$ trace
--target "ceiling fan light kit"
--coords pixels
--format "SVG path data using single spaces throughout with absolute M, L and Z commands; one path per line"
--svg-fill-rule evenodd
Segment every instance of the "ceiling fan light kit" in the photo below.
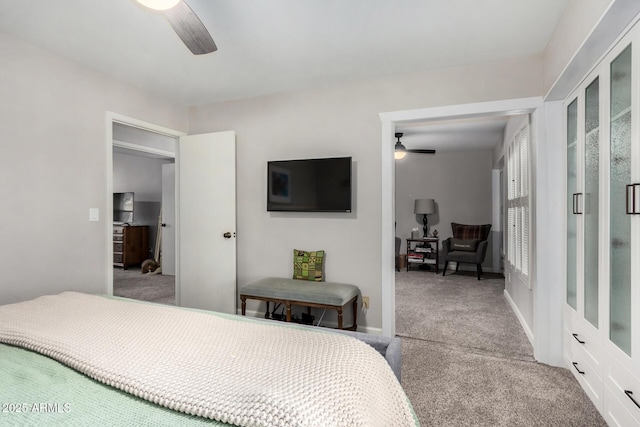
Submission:
M 396 160 L 400 160 L 404 158 L 406 155 L 406 148 L 400 141 L 401 136 L 402 137 L 403 133 L 395 133 L 395 136 L 397 139 L 394 150 L 394 157 Z
M 436 150 L 432 149 L 408 149 L 400 142 L 400 138 L 404 135 L 400 132 L 396 132 L 394 136 L 398 139 L 395 144 L 394 155 L 395 160 L 400 160 L 405 157 L 407 153 L 435 154 Z
M 396 145 L 394 153 L 394 157 L 396 160 L 400 160 L 404 158 L 405 157 L 407 153 L 404 147 L 401 143 L 400 146 Z
M 406 155 L 406 151 L 400 151 L 396 150 L 394 153 L 394 159 L 398 160 L 402 160 Z
M 151 9 L 156 10 L 162 11 L 170 9 L 176 6 L 181 0 L 136 0 L 141 4 L 146 7 Z

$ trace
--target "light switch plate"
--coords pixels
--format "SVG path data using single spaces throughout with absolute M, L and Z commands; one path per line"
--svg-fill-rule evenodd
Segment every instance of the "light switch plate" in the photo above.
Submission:
M 99 208 L 90 208 L 89 211 L 89 221 L 99 221 Z

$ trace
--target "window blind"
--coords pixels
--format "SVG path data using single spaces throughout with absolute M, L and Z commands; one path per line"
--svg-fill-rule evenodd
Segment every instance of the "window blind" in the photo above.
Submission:
M 524 275 L 528 275 L 529 263 L 529 162 L 529 127 L 526 126 L 516 133 L 507 150 L 508 176 L 508 200 L 507 204 L 508 214 L 508 242 L 507 259 L 512 266 Z

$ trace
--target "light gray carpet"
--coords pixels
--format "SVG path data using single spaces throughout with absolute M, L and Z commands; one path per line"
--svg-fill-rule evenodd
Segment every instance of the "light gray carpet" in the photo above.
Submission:
M 504 298 L 504 280 L 500 274 L 485 273 L 482 280 L 478 281 L 475 272 L 448 273 L 447 277 L 429 271 L 396 272 L 396 331 L 397 335 L 456 345 L 460 346 L 472 351 L 533 361 L 533 349 L 517 318 Z
M 114 268 L 114 284 L 113 295 L 117 296 L 171 305 L 175 305 L 175 276 L 156 274 L 142 274 L 139 267 L 132 268 L 125 270 L 118 268 Z
M 534 362 L 531 346 L 518 321 L 503 297 L 504 280 L 497 275 L 486 273 L 484 280 L 478 281 L 473 273 L 461 272 L 443 277 L 427 270 L 396 273 L 396 328 L 402 339 L 403 358 L 402 367 L 402 384 L 423 426 L 607 426 L 601 416 L 568 370 Z
M 454 427 L 469 426 L 557 426 L 596 427 L 607 425 L 568 370 L 526 361 L 477 354 L 463 351 L 437 343 L 411 339 L 403 339 L 402 384 L 413 406 L 422 426 Z

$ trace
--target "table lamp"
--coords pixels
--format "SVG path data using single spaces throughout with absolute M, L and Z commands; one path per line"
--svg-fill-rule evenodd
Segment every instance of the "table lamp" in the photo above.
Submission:
M 434 199 L 415 199 L 414 214 L 420 214 L 424 215 L 423 220 L 423 238 L 428 238 L 428 214 L 432 214 L 435 213 L 435 203 Z

